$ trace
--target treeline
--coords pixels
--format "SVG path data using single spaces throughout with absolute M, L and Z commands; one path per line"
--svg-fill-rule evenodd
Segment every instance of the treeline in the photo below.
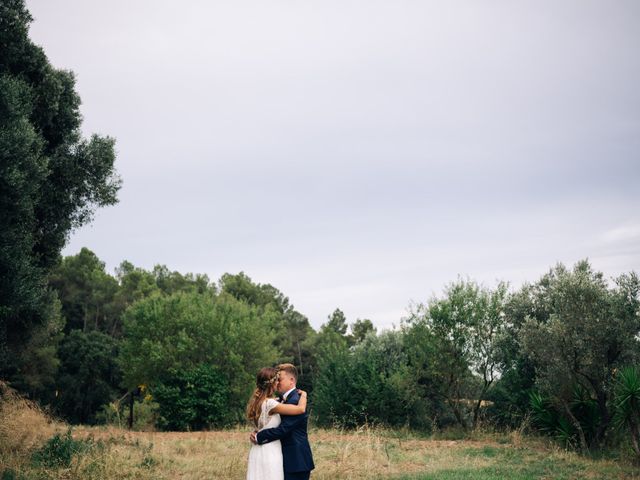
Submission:
M 636 367 L 640 360 L 640 281 L 635 272 L 623 275 L 609 283 L 584 260 L 570 269 L 558 264 L 536 282 L 511 292 L 503 282 L 491 289 L 461 278 L 447 286 L 442 294 L 414 307 L 396 330 L 377 332 L 370 320 L 359 319 L 350 324 L 338 308 L 316 332 L 277 287 L 253 282 L 246 274 L 225 274 L 214 284 L 205 275 L 182 274 L 158 265 L 150 272 L 123 261 L 113 277 L 92 251 L 83 248 L 79 254 L 63 258 L 47 279 L 58 300 L 57 324 L 51 326 L 48 343 L 24 354 L 39 360 L 38 368 L 14 377 L 14 383 L 73 423 L 93 423 L 112 420 L 121 413 L 115 400 L 142 385 L 143 391 L 136 403 L 137 415 L 157 428 L 185 430 L 223 427 L 243 422 L 243 411 L 257 370 L 262 366 L 291 361 L 301 370 L 300 386 L 311 393 L 312 415 L 317 425 L 355 427 L 368 423 L 430 431 L 451 426 L 470 431 L 482 423 L 517 428 L 529 417 L 535 427 L 583 451 L 594 449 L 626 432 L 632 444 L 638 441 L 640 374 Z
M 447 286 L 442 295 L 414 307 L 399 329 L 368 336 L 354 345 L 336 335 L 330 349 L 318 352 L 318 371 L 314 380 L 316 413 L 323 422 L 331 420 L 353 426 L 369 421 L 428 429 L 454 424 L 464 430 L 474 429 L 481 421 L 495 426 L 518 427 L 530 420 L 535 428 L 585 452 L 617 440 L 622 429 L 638 455 L 640 408 L 640 282 L 635 272 L 620 276 L 610 284 L 584 260 L 569 269 L 559 264 L 537 281 L 510 293 L 503 282 L 491 289 L 468 280 L 459 280 Z
M 87 248 L 78 254 L 64 258 L 48 277 L 50 289 L 57 297 L 58 312 L 49 326 L 48 343 L 23 352 L 27 356 L 37 360 L 31 373 L 23 371 L 14 377 L 14 385 L 53 408 L 55 412 L 74 423 L 94 423 L 108 412 L 109 403 L 142 385 L 159 404 L 158 427 L 171 429 L 204 428 L 227 425 L 241 421 L 242 411 L 256 371 L 261 367 L 279 361 L 294 361 L 304 369 L 311 356 L 305 342 L 313 331 L 307 319 L 293 308 L 286 297 L 272 286 L 255 284 L 245 274 L 225 275 L 214 285 L 205 275 L 183 275 L 158 265 L 150 272 L 123 261 L 114 276 L 107 273 L 103 263 Z

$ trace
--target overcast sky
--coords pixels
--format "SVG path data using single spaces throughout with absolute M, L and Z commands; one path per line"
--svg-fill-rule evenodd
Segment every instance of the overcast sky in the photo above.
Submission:
M 381 329 L 397 325 L 410 303 L 427 300 L 460 274 L 492 286 L 505 279 L 515 287 L 538 278 L 558 261 L 570 265 L 586 257 L 608 277 L 640 268 L 640 1 L 516 1 L 290 0 L 284 1 L 26 0 L 33 17 L 31 38 L 43 47 L 54 66 L 75 71 L 86 132 L 117 138 L 117 168 L 124 182 L 118 206 L 98 210 L 93 223 L 73 233 L 63 253 L 70 256 L 86 245 L 105 262 L 110 273 L 124 258 L 143 268 L 165 263 L 172 271 L 206 273 L 215 281 L 225 272 L 243 271 L 256 281 L 277 286 L 317 329 L 337 306 L 344 311 L 349 322 L 368 317 Z

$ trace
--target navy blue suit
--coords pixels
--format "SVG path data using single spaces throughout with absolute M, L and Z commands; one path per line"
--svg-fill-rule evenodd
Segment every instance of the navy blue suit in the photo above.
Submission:
M 311 471 L 314 467 L 312 455 L 307 434 L 307 427 L 308 415 L 306 412 L 299 415 L 281 415 L 281 424 L 277 427 L 263 430 L 257 433 L 257 443 L 260 445 L 276 440 L 281 440 L 285 480 L 301 479 L 308 479 Z M 297 405 L 300 397 L 297 390 L 293 390 L 284 403 Z

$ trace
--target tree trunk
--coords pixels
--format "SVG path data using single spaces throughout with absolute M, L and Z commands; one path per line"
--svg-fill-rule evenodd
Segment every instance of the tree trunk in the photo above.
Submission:
M 465 421 L 463 417 L 462 413 L 460 409 L 460 404 L 459 400 L 450 400 L 449 403 L 451 405 L 454 415 L 459 423 L 463 429 L 463 430 L 467 431 L 468 430 L 468 426 Z
M 629 418 L 629 427 L 631 435 L 632 443 L 633 448 L 639 458 L 640 456 L 640 429 L 638 425 L 633 418 Z
M 600 413 L 601 419 L 599 424 L 596 430 L 593 442 L 598 446 L 602 446 L 604 439 L 605 434 L 611 422 L 611 418 L 607 406 L 607 397 L 606 393 L 601 391 L 596 392 L 597 397 L 598 407 Z
M 300 344 L 299 340 L 295 343 L 297 343 L 298 352 L 299 356 L 300 370 L 300 376 L 302 377 L 304 374 L 303 370 L 303 366 L 301 352 Z
M 584 432 L 579 422 L 572 413 L 566 401 L 562 400 L 562 404 L 573 425 L 578 432 L 580 444 L 580 449 L 583 454 L 589 453 L 589 448 L 585 437 Z
M 487 381 L 485 380 L 483 388 L 477 401 L 474 407 L 473 416 L 473 422 L 472 427 L 474 431 L 477 426 L 479 415 L 480 410 L 482 402 L 487 391 L 492 382 L 493 381 Z

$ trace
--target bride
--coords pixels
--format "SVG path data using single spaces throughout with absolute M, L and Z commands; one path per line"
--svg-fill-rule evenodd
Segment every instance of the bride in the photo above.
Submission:
M 278 381 L 278 370 L 267 366 L 258 372 L 256 382 L 256 388 L 247 406 L 247 417 L 258 430 L 277 427 L 281 423 L 280 415 L 297 415 L 305 413 L 307 400 L 306 392 L 300 391 L 300 399 L 298 405 L 279 403 L 276 399 L 272 398 Z M 279 439 L 262 445 L 253 445 L 249 453 L 247 476 L 247 480 L 284 480 L 283 459 L 281 445 Z

